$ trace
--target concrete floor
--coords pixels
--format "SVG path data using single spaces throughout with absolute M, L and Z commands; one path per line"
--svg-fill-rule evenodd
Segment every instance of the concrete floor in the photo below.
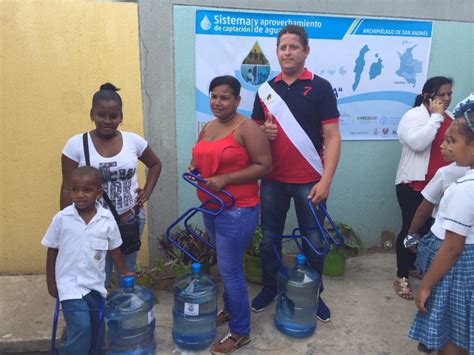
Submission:
M 309 338 L 297 340 L 286 337 L 277 331 L 273 325 L 274 304 L 259 314 L 252 313 L 252 324 L 251 343 L 239 350 L 238 354 L 405 354 L 417 354 L 417 344 L 407 338 L 407 332 L 416 310 L 414 303 L 397 297 L 392 286 L 395 269 L 395 255 L 390 253 L 380 253 L 349 259 L 346 268 L 346 275 L 342 278 L 325 278 L 325 290 L 322 296 L 332 311 L 332 321 L 326 324 L 319 322 L 315 334 Z M 23 352 L 36 353 L 48 350 L 54 305 L 54 301 L 47 293 L 44 274 L 29 276 L 0 276 L 0 353 L 13 352 Z M 158 297 L 159 301 L 154 310 L 157 323 L 156 333 L 157 354 L 190 354 L 176 348 L 171 338 L 172 320 L 171 314 L 172 302 L 172 293 L 159 290 Z M 249 291 L 251 298 L 258 293 L 260 287 L 249 283 Z M 228 329 L 224 326 L 218 329 L 218 337 L 224 336 Z

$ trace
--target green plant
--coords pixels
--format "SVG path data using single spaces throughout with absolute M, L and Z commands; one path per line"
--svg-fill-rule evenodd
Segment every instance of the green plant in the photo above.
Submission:
M 215 249 L 209 247 L 202 241 L 195 237 L 186 230 L 178 229 L 172 233 L 173 239 L 182 247 L 195 257 L 202 263 L 210 267 L 216 264 L 216 256 Z M 165 257 L 168 261 L 163 264 L 157 260 L 157 264 L 154 266 L 161 270 L 166 266 L 172 266 L 177 265 L 184 266 L 188 266 L 192 264 L 193 260 L 169 241 L 165 235 L 163 235 L 157 238 Z M 209 235 L 196 226 L 191 226 L 193 232 L 205 239 L 210 240 Z
M 254 256 L 260 256 L 259 247 L 263 236 L 261 226 L 259 225 L 258 224 L 253 235 L 247 247 L 246 252 L 248 254 Z
M 136 280 L 136 284 L 141 286 L 148 287 L 150 286 L 150 275 L 147 269 L 137 263 L 136 269 L 135 271 L 137 275 Z
M 331 249 L 345 256 L 346 258 L 356 256 L 362 251 L 366 251 L 362 241 L 360 237 L 354 230 L 354 229 L 347 224 L 338 221 L 334 221 L 336 226 L 344 240 L 344 246 L 340 247 L 337 247 L 333 244 L 331 244 Z M 326 221 L 325 226 L 329 232 L 335 236 L 335 232 L 333 227 L 330 223 Z
M 163 258 L 161 257 L 156 257 L 155 259 L 155 263 L 151 271 L 155 272 L 158 276 L 161 276 L 165 274 L 165 262 Z

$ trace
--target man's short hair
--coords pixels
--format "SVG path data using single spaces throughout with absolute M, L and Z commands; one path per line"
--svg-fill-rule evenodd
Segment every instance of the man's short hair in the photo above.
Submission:
M 290 24 L 281 29 L 279 33 L 278 32 L 277 43 L 277 47 L 279 46 L 280 40 L 281 37 L 286 34 L 293 34 L 298 36 L 301 44 L 306 48 L 308 45 L 308 37 L 307 33 L 303 27 L 296 25 L 294 25 Z

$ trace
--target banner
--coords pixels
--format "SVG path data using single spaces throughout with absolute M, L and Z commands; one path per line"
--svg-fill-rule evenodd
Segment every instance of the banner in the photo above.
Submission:
M 396 132 L 401 115 L 413 106 L 416 95 L 420 93 L 427 76 L 432 34 L 432 22 L 400 20 L 305 15 L 198 10 L 196 14 L 196 99 L 197 129 L 213 117 L 209 107 L 208 85 L 213 78 L 220 75 L 234 75 L 242 84 L 240 112 L 250 117 L 256 92 L 261 84 L 277 75 L 280 69 L 276 55 L 276 38 L 279 30 L 288 24 L 296 24 L 304 27 L 309 37 L 310 53 L 306 61 L 306 67 L 315 74 L 327 79 L 333 86 L 340 114 L 340 129 L 343 140 L 384 140 L 397 139 Z

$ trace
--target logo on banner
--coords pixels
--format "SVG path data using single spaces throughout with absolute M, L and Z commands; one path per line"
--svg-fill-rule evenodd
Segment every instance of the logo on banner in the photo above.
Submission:
M 200 24 L 202 30 L 207 31 L 211 28 L 212 25 L 207 15 L 205 15 Z
M 270 74 L 270 67 L 269 63 L 257 41 L 256 41 L 252 47 L 250 51 L 243 61 L 241 65 L 241 76 L 245 82 L 253 86 L 258 86 L 265 82 L 268 78 Z

